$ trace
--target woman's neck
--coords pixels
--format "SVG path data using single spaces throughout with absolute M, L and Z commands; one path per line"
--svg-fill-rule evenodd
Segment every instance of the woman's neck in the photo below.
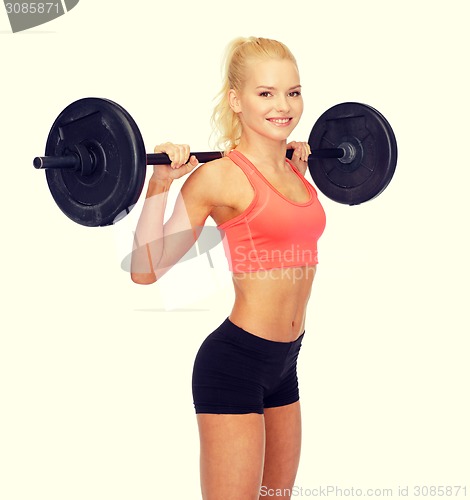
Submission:
M 259 140 L 253 141 L 243 135 L 236 149 L 246 156 L 255 164 L 261 164 L 270 165 L 275 168 L 285 166 L 286 150 L 286 141 Z

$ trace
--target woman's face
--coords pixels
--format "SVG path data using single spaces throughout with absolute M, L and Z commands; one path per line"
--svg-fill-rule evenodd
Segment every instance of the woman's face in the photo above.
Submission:
M 232 109 L 239 114 L 244 134 L 250 134 L 251 137 L 256 136 L 277 141 L 282 141 L 286 140 L 298 123 L 303 111 L 303 100 L 301 94 L 300 80 L 297 66 L 290 60 L 267 59 L 267 60 L 254 60 L 249 63 L 245 83 L 241 91 L 231 90 L 229 96 Z

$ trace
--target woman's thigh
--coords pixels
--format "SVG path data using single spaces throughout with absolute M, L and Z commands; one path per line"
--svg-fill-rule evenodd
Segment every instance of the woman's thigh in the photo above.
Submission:
M 265 455 L 262 488 L 262 493 L 275 492 L 275 498 L 291 498 L 291 491 L 294 485 L 300 459 L 301 443 L 301 422 L 300 401 L 284 406 L 265 409 L 264 417 L 265 423 Z M 282 497 L 279 492 L 283 493 Z
M 197 417 L 200 439 L 200 467 L 202 495 L 204 500 L 258 500 L 260 491 L 263 472 L 265 444 L 265 429 L 264 416 L 258 413 L 240 414 L 210 414 L 198 413 Z

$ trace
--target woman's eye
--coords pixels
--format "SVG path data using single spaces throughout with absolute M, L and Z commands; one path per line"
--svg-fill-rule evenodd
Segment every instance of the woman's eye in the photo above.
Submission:
M 264 91 L 259 94 L 262 97 L 272 97 L 273 94 L 271 92 L 267 91 Z M 295 91 L 288 93 L 288 96 L 291 97 L 297 97 L 301 95 L 301 92 L 299 91 Z

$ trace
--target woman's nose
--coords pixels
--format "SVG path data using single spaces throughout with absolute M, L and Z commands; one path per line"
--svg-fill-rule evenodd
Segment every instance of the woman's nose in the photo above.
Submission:
M 279 96 L 276 101 L 275 106 L 277 111 L 282 112 L 287 112 L 290 108 L 290 106 L 288 100 L 285 96 Z

